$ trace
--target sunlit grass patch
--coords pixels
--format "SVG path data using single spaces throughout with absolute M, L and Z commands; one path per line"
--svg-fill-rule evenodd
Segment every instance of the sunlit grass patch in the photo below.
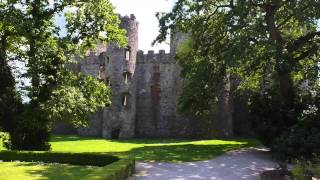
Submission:
M 20 180 L 26 179 L 35 180 L 42 179 L 40 180 L 48 179 L 71 180 L 76 180 L 89 174 L 100 168 L 101 167 L 89 166 L 76 166 L 63 164 L 53 163 L 26 162 L 0 162 L 0 180 Z
M 53 136 L 51 143 L 53 151 L 91 152 L 103 152 L 118 155 L 132 155 L 139 161 L 160 161 L 175 162 L 207 160 L 222 154 L 227 151 L 246 147 L 255 146 L 259 144 L 256 140 L 252 139 L 217 140 L 197 140 L 175 139 L 141 139 L 119 140 L 109 140 L 98 138 L 92 138 L 73 136 Z

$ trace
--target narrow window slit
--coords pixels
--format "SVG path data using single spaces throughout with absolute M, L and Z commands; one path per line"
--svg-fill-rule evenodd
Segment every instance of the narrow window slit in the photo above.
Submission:
M 127 95 L 123 95 L 122 98 L 122 105 L 126 107 L 127 107 L 128 103 L 127 105 L 128 102 L 127 101 Z
M 125 60 L 128 61 L 130 60 L 131 52 L 129 45 L 125 50 Z

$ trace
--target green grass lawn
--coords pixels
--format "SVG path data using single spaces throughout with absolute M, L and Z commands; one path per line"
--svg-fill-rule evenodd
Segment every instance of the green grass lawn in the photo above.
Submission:
M 231 150 L 259 145 L 259 141 L 252 139 L 217 140 L 188 140 L 166 139 L 141 139 L 119 140 L 108 140 L 100 138 L 83 137 L 75 136 L 62 136 L 54 135 L 51 139 L 51 145 L 52 151 L 73 152 L 99 152 L 108 153 L 121 156 L 124 155 L 132 155 L 139 161 L 177 162 L 207 160 L 215 157 Z M 0 140 L 0 150 L 4 148 Z
M 56 135 L 51 138 L 51 142 L 52 151 L 75 152 L 87 152 L 106 153 L 119 156 L 125 156 L 129 155 L 135 157 L 137 161 L 175 162 L 195 161 L 211 159 L 228 151 L 242 148 L 255 146 L 259 145 L 259 142 L 253 139 L 216 140 L 187 140 L 165 139 L 141 139 L 119 140 L 109 140 L 98 138 L 91 138 L 75 136 L 58 136 Z M 4 177 L 6 180 L 15 179 L 63 179 L 64 177 L 67 179 L 77 179 L 93 171 L 98 167 L 75 166 L 56 164 L 43 164 L 27 162 L 26 163 L 18 162 L 0 162 L 0 180 Z M 0 150 L 3 149 L 1 142 L 0 143 Z
M 250 139 L 224 140 L 186 140 L 164 139 L 142 139 L 120 140 L 110 140 L 95 138 L 87 138 L 75 136 L 53 136 L 51 142 L 53 152 L 54 151 L 90 152 L 104 152 L 116 155 L 132 155 L 139 161 L 175 162 L 207 160 L 215 157 L 233 149 L 237 149 L 246 147 L 255 146 L 259 144 L 256 140 Z

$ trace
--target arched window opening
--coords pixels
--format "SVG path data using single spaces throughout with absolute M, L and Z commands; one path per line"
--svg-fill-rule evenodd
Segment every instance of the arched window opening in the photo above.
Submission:
M 110 62 L 110 57 L 108 55 L 106 60 L 107 64 L 111 63 Z
M 105 66 L 104 65 L 100 65 L 99 68 L 98 76 L 98 80 L 103 81 L 105 80 Z
M 125 107 L 129 106 L 128 105 L 128 96 L 129 95 L 126 94 L 122 95 L 122 105 Z
M 123 74 L 123 79 L 125 84 L 129 83 L 128 82 L 131 78 L 131 73 L 127 71 L 126 70 Z
M 120 133 L 120 129 L 118 128 L 113 130 L 112 129 L 111 135 L 111 139 L 119 139 Z
M 125 60 L 128 61 L 130 60 L 131 52 L 131 48 L 128 46 L 125 50 Z

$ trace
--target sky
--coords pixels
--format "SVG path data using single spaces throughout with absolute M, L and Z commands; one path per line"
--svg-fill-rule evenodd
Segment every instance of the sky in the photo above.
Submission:
M 158 34 L 159 29 L 158 25 L 158 21 L 155 15 L 158 12 L 170 12 L 176 0 L 109 0 L 115 7 L 117 13 L 123 16 L 133 14 L 135 15 L 137 20 L 139 23 L 139 49 L 145 52 L 149 50 L 153 50 L 158 51 L 163 49 L 169 52 L 169 42 L 158 44 L 154 46 L 151 45 L 152 41 L 155 39 Z M 56 21 L 61 27 L 65 26 L 64 16 L 56 16 Z M 65 34 L 65 29 L 62 28 L 62 34 Z
M 110 0 L 116 8 L 116 11 L 122 15 L 126 15 L 135 14 L 136 18 L 139 23 L 139 49 L 144 51 L 153 50 L 157 51 L 163 49 L 169 52 L 169 43 L 163 43 L 152 47 L 151 43 L 155 39 L 158 34 L 159 29 L 158 25 L 158 21 L 155 16 L 156 12 L 169 12 L 172 8 L 174 4 L 175 0 Z

